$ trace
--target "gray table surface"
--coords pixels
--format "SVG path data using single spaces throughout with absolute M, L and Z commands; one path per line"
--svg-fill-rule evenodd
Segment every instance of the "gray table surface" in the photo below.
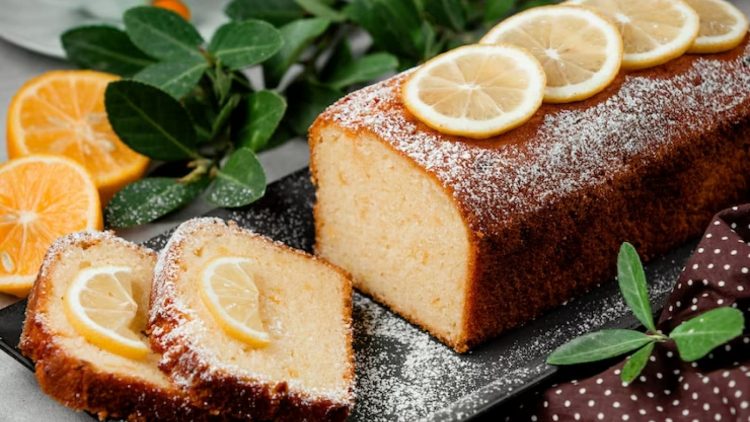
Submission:
M 43 394 L 37 386 L 33 374 L 7 355 L 0 353 L 0 422 L 81 421 L 92 421 L 89 416 L 71 411 L 58 404 Z M 0 39 L 0 134 L 5 134 L 5 117 L 9 103 L 13 94 L 26 80 L 45 71 L 69 67 L 65 62 L 45 57 L 25 51 Z M 304 140 L 294 140 L 274 150 L 261 154 L 260 158 L 266 168 L 270 182 L 308 165 L 308 149 Z M 121 236 L 134 241 L 142 241 L 154 236 L 193 216 L 200 215 L 211 210 L 211 206 L 204 203 L 198 203 L 157 223 L 149 224 L 139 228 L 118 232 Z M 733 0 L 746 14 L 750 15 L 750 0 Z M 0 293 L 0 309 L 18 300 Z M 5 137 L 1 137 L 0 162 L 6 161 Z

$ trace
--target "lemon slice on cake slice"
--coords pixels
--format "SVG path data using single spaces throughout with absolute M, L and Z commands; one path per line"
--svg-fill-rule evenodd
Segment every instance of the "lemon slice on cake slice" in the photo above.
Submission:
M 700 17 L 688 4 L 681 0 L 572 0 L 568 3 L 590 7 L 607 15 L 616 25 L 622 34 L 624 45 L 623 68 L 630 69 L 643 69 L 659 65 L 681 56 L 688 51 L 697 37 L 700 27 Z
M 260 313 L 259 291 L 249 269 L 252 263 L 251 259 L 240 257 L 221 257 L 210 262 L 203 271 L 200 284 L 200 294 L 207 308 L 217 322 L 226 333 L 238 340 L 254 346 L 264 346 L 270 342 L 270 336 L 264 329 Z
M 89 342 L 101 348 L 128 358 L 137 359 L 145 357 L 151 351 L 145 341 L 145 336 L 140 332 L 138 327 L 144 327 L 145 323 L 147 303 L 138 303 L 132 281 L 129 277 L 131 269 L 127 267 L 113 266 L 90 267 L 80 271 L 69 287 L 63 299 L 65 312 L 72 326 Z
M 468 45 L 442 54 L 425 63 L 412 74 L 402 87 L 402 100 L 407 109 L 428 126 L 443 133 L 480 139 L 495 136 L 512 129 L 526 122 L 538 109 L 542 102 L 545 84 L 545 73 L 538 61 L 529 53 L 517 47 L 506 45 Z
M 586 99 L 605 89 L 619 73 L 623 52 L 623 43 L 617 28 L 605 18 L 592 10 L 571 6 L 548 6 L 534 8 L 518 14 L 496 25 L 480 42 L 484 44 L 507 43 L 521 47 L 529 51 L 542 63 L 547 79 L 544 101 L 554 103 L 564 103 Z
M 747 17 L 742 12 L 729 2 L 722 0 L 685 0 L 687 4 L 695 10 L 700 17 L 700 28 L 698 36 L 689 50 L 692 53 L 716 53 L 730 50 L 738 46 L 744 39 L 747 34 L 749 26 Z

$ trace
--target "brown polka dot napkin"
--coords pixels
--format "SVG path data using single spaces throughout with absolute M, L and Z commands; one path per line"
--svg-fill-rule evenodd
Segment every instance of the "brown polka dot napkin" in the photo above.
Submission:
M 640 377 L 629 385 L 624 385 L 619 377 L 624 361 L 593 377 L 556 386 L 546 391 L 536 409 L 530 413 L 524 411 L 524 419 L 562 421 L 709 421 L 750 421 L 750 338 L 746 324 L 744 335 L 716 349 L 704 359 L 693 363 L 681 362 L 673 343 L 659 343 Z M 722 211 L 713 219 L 678 280 L 659 319 L 658 328 L 666 332 L 696 315 L 720 306 L 731 306 L 741 309 L 745 314 L 746 322 L 750 320 L 750 204 Z

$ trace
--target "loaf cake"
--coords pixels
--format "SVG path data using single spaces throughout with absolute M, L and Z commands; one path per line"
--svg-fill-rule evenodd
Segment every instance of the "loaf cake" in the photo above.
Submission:
M 254 420 L 343 420 L 353 406 L 353 358 L 351 342 L 351 282 L 346 275 L 329 264 L 218 219 L 202 218 L 188 221 L 179 226 L 160 255 L 157 263 L 148 325 L 152 346 L 164 355 L 160 366 L 196 403 L 212 412 Z M 259 312 L 259 330 L 265 330 L 266 338 L 250 343 L 234 336 L 210 308 L 202 291 L 205 274 L 219 259 L 239 262 L 235 268 L 219 276 L 229 279 L 245 277 L 253 282 L 257 300 L 243 306 L 255 306 Z
M 189 400 L 157 367 L 160 356 L 152 352 L 140 359 L 132 359 L 101 348 L 87 341 L 72 325 L 64 309 L 63 297 L 67 294 L 69 286 L 81 271 L 102 266 L 123 266 L 131 269 L 129 275 L 138 308 L 136 322 L 141 324 L 144 331 L 153 269 L 156 257 L 154 252 L 101 232 L 87 232 L 65 236 L 55 242 L 48 251 L 30 295 L 20 347 L 23 353 L 35 362 L 35 373 L 42 390 L 68 407 L 93 413 L 103 420 L 109 418 L 136 421 L 156 420 L 163 421 L 192 421 L 215 420 L 208 413 L 191 405 Z
M 747 40 L 732 51 L 709 56 L 684 56 L 658 68 L 622 74 L 603 92 L 585 101 L 564 105 L 544 105 L 529 122 L 506 134 L 480 141 L 441 134 L 418 121 L 404 108 L 398 93 L 410 71 L 346 96 L 326 110 L 310 128 L 311 170 L 317 193 L 315 216 L 317 253 L 352 274 L 355 287 L 426 330 L 460 353 L 567 301 L 614 274 L 617 250 L 622 241 L 632 241 L 645 259 L 657 256 L 699 234 L 714 213 L 746 195 L 750 181 L 750 52 Z

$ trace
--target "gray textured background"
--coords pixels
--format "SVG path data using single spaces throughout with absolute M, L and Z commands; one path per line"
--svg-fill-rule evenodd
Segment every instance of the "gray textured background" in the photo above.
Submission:
M 0 352 L 0 422 L 79 421 L 92 421 L 89 416 L 72 412 L 51 400 L 40 391 L 32 374 L 10 357 Z M 69 67 L 63 61 L 47 58 L 18 48 L 0 39 L 0 131 L 2 143 L 0 147 L 0 161 L 6 161 L 5 134 L 5 116 L 12 96 L 26 80 L 45 71 Z M 308 162 L 308 152 L 306 143 L 302 140 L 294 140 L 274 150 L 261 154 L 261 159 L 267 171 L 270 182 L 306 166 Z M 211 209 L 208 205 L 199 203 L 174 215 L 163 221 L 140 228 L 121 232 L 122 236 L 135 241 L 145 240 L 167 229 L 192 216 L 203 214 Z M 734 0 L 732 1 L 750 16 L 750 0 Z M 0 294 L 0 309 L 14 302 L 14 298 Z

